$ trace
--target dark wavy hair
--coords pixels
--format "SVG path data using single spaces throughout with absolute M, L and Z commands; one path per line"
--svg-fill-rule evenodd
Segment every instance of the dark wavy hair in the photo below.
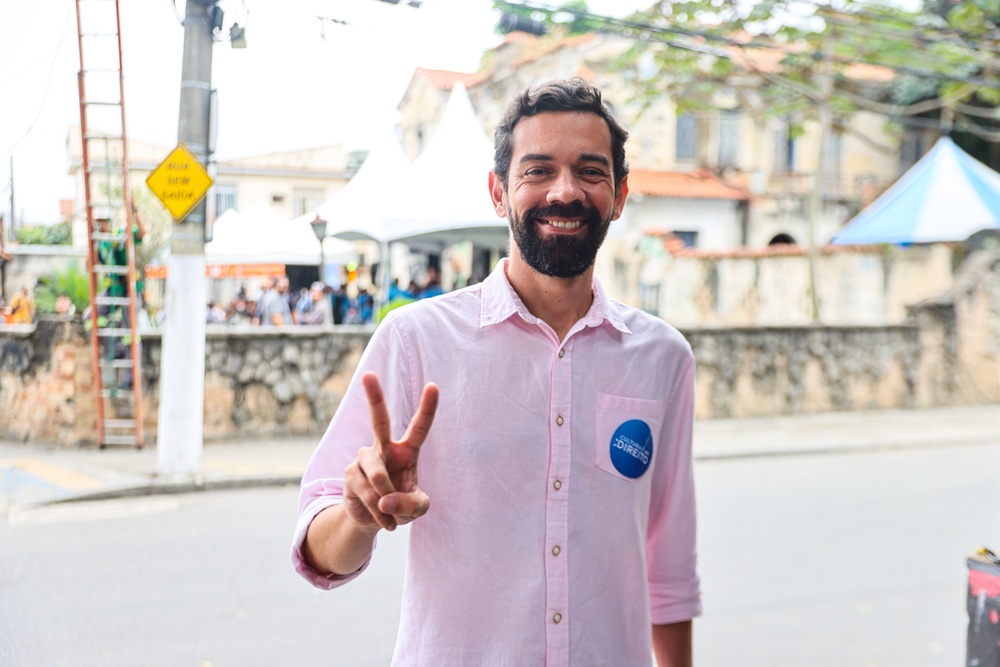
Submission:
M 607 123 L 611 136 L 614 183 L 616 187 L 625 179 L 629 170 L 625 157 L 625 144 L 629 134 L 617 121 L 603 102 L 600 90 L 578 77 L 567 80 L 557 80 L 529 88 L 515 96 L 509 104 L 495 131 L 494 172 L 506 187 L 513 148 L 513 130 L 520 119 L 544 112 L 579 111 L 595 113 Z

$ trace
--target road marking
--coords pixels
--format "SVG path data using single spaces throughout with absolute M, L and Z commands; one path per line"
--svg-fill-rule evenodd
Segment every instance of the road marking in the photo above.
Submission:
M 90 490 L 100 488 L 102 484 L 99 479 L 38 459 L 16 459 L 14 460 L 0 460 L 0 468 L 13 468 L 33 475 L 42 480 L 60 488 L 74 490 Z
M 61 503 L 37 506 L 12 506 L 7 513 L 10 526 L 29 525 L 42 525 L 59 523 L 130 518 L 177 510 L 181 504 L 175 495 Z

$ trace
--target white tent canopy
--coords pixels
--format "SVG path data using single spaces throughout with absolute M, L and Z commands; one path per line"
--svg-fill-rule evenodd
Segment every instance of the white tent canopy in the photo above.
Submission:
M 507 222 L 496 214 L 490 198 L 488 186 L 488 175 L 493 165 L 493 143 L 483 130 L 464 85 L 459 82 L 454 85 L 435 133 L 410 170 L 410 175 L 387 218 L 387 226 L 397 238 L 436 237 L 446 241 L 468 238 L 505 243 L 507 236 Z
M 372 148 L 362 165 L 348 183 L 330 199 L 318 207 L 316 216 L 327 221 L 326 236 L 349 240 L 368 240 L 385 241 L 384 223 L 385 219 L 385 208 L 393 197 L 392 193 L 406 180 L 411 165 L 394 134 L 391 130 L 387 129 Z
M 327 235 L 346 239 L 370 239 L 383 243 L 418 241 L 447 244 L 470 240 L 482 245 L 502 246 L 507 242 L 507 222 L 495 214 L 488 192 L 488 173 L 492 167 L 493 147 L 476 116 L 467 92 L 460 82 L 453 87 L 436 131 L 415 163 L 400 167 L 398 156 L 403 152 L 394 138 L 376 146 L 350 183 L 316 212 L 328 222 Z
M 264 204 L 256 204 L 241 214 L 231 208 L 217 218 L 213 227 L 213 240 L 205 245 L 206 263 L 212 265 L 280 263 L 290 265 L 318 266 L 320 262 L 320 243 L 305 216 L 291 221 Z

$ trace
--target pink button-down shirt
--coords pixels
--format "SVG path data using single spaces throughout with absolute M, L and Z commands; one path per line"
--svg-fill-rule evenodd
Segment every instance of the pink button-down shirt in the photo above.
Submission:
M 483 283 L 392 312 L 376 331 L 361 360 L 358 371 L 304 475 L 292 559 L 297 570 L 316 587 L 335 588 L 358 575 L 322 577 L 304 562 L 300 549 L 309 523 L 322 509 L 342 501 L 343 473 L 358 449 L 374 441 L 367 403 L 359 376 L 370 369 L 381 378 L 397 438 L 406 429 L 426 381 L 440 385 L 440 400 L 435 421 L 419 455 L 419 486 L 431 497 L 431 511 L 411 525 L 403 607 L 393 665 L 627 666 L 651 664 L 650 625 L 689 620 L 700 613 L 699 577 L 696 570 L 694 493 L 691 450 L 694 368 L 690 348 L 680 334 L 661 320 L 608 299 L 595 280 L 593 306 L 561 342 L 549 326 L 530 314 L 508 283 L 504 263 Z

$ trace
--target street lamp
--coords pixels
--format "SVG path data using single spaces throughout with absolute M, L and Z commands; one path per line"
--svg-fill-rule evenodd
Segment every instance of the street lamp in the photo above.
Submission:
M 324 241 L 326 234 L 327 221 L 318 215 L 310 223 L 316 236 L 320 243 L 320 257 L 319 280 L 325 284 L 327 283 L 325 273 L 325 260 Z

